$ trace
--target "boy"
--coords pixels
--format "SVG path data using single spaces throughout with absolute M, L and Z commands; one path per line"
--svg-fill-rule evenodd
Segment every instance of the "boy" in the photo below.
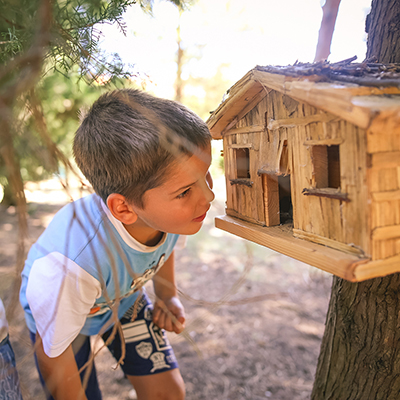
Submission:
M 90 358 L 90 335 L 101 335 L 135 389 L 139 400 L 184 400 L 184 384 L 172 350 L 162 329 L 179 333 L 184 329 L 185 319 L 183 307 L 177 296 L 174 274 L 174 247 L 179 234 L 190 235 L 199 230 L 214 197 L 211 190 L 212 182 L 208 170 L 211 162 L 210 133 L 202 120 L 178 103 L 154 97 L 136 90 L 125 89 L 102 95 L 92 106 L 75 135 L 73 150 L 77 164 L 94 189 L 95 193 L 68 205 L 58 212 L 51 223 L 29 252 L 23 273 L 20 297 L 32 339 L 36 344 L 36 358 L 46 387 L 55 399 L 101 399 L 94 367 L 89 375 L 83 371 L 80 379 L 78 372 Z M 156 301 L 153 307 L 142 288 L 148 279 L 153 279 Z M 85 394 L 81 378 L 88 381 Z

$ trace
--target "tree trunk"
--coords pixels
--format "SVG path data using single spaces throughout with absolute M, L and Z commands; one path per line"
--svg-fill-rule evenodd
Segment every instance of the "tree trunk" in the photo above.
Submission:
M 400 2 L 397 0 L 373 0 L 372 2 L 371 13 L 367 16 L 366 25 L 366 31 L 368 34 L 367 51 L 366 58 L 376 58 L 377 61 L 385 63 L 400 63 Z
M 326 0 L 325 5 L 322 7 L 323 13 L 319 35 L 314 62 L 318 62 L 320 61 L 327 60 L 332 51 L 330 51 L 331 47 L 332 39 L 337 17 L 340 4 L 341 0 Z
M 400 400 L 400 273 L 381 278 L 374 279 L 359 283 L 350 283 L 334 276 L 330 301 L 312 395 L 311 400 Z M 375 56 L 377 61 L 383 63 L 400 62 L 400 2 L 396 0 L 373 0 L 370 14 L 367 18 L 368 43 L 367 58 Z
M 383 278 L 375 279 L 359 283 L 351 283 L 335 277 L 333 283 L 325 330 L 312 395 L 312 400 L 398 400 L 400 396 L 400 335 L 399 323 L 400 306 L 399 295 L 400 275 L 397 274 Z
M 12 206 L 16 206 L 17 205 L 12 188 L 11 187 L 9 184 L 7 184 L 3 187 L 4 193 L 2 201 L 1 199 L 1 204 L 6 207 Z
M 184 51 L 182 47 L 181 32 L 181 18 L 183 11 L 179 9 L 179 23 L 177 29 L 177 43 L 178 47 L 177 52 L 177 71 L 175 83 L 175 96 L 174 100 L 178 102 L 182 103 L 182 100 L 184 84 L 182 78 L 182 69 L 184 62 Z

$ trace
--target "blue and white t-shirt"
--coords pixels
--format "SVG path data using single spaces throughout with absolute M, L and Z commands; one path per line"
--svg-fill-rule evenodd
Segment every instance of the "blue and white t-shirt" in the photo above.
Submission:
M 119 319 L 133 305 L 138 295 L 138 290 L 157 273 L 172 252 L 179 235 L 165 234 L 159 243 L 153 247 L 143 245 L 130 236 L 120 221 L 116 220 L 99 197 L 94 194 L 64 206 L 55 216 L 52 221 L 29 252 L 22 275 L 20 298 L 29 330 L 34 333 L 38 331 L 42 339 L 45 352 L 50 358 L 62 354 L 79 333 L 86 335 L 97 334 L 110 320 L 112 313 L 111 307 L 119 302 L 118 313 Z

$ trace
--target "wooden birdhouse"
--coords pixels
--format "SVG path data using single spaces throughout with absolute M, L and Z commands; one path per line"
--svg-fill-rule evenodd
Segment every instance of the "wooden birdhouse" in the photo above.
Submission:
M 400 271 L 400 81 L 397 67 L 374 64 L 302 64 L 289 67 L 257 67 L 250 71 L 227 92 L 227 97 L 211 115 L 207 123 L 214 139 L 222 139 L 226 181 L 226 215 L 216 218 L 217 227 L 351 281 L 359 281 Z

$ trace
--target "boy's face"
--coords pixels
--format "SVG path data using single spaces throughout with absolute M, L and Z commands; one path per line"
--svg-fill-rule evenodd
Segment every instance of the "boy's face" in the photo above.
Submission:
M 144 242 L 140 232 L 155 235 L 163 232 L 190 235 L 198 232 L 214 197 L 212 190 L 212 182 L 209 170 L 211 159 L 211 145 L 190 157 L 184 156 L 168 169 L 168 175 L 164 183 L 160 186 L 146 191 L 143 197 L 144 208 L 132 207 L 139 218 L 134 224 L 125 228 L 138 240 Z

